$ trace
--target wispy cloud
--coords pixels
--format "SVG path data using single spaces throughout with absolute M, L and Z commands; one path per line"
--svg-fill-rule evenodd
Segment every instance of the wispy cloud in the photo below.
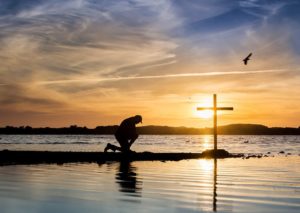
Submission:
M 211 72 L 193 73 L 173 74 L 158 75 L 146 76 L 138 76 L 118 77 L 103 78 L 83 79 L 74 79 L 62 80 L 44 81 L 36 82 L 36 84 L 44 85 L 51 84 L 61 84 L 82 83 L 94 82 L 115 81 L 133 80 L 152 79 L 170 78 L 191 77 L 212 76 L 233 75 L 237 75 L 258 74 L 265 73 L 278 72 L 282 72 L 286 70 L 280 69 L 275 69 L 273 70 L 268 70 L 238 71 L 217 72 Z

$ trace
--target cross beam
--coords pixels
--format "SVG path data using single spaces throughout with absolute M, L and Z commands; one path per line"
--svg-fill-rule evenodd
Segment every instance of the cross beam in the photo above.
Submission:
M 217 149 L 217 111 L 220 110 L 233 110 L 233 107 L 217 107 L 217 96 L 215 93 L 213 96 L 213 103 L 214 103 L 213 107 L 198 107 L 197 110 L 213 110 L 214 114 L 214 150 L 216 153 Z

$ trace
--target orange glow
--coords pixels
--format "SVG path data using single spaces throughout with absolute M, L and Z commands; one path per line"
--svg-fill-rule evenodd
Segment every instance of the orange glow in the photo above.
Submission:
M 196 110 L 195 113 L 195 117 L 206 119 L 209 119 L 213 117 L 213 111 L 211 110 L 197 110 L 197 107 L 212 107 L 213 102 L 212 98 L 208 97 L 209 98 L 205 98 L 199 102 L 200 103 L 196 105 L 195 110 Z
M 203 144 L 203 148 L 204 150 L 209 149 L 211 149 L 212 148 L 211 137 L 210 135 L 205 135 L 204 138 Z
M 198 109 L 197 113 L 197 117 L 203 118 L 206 119 L 212 118 L 213 114 L 213 111 L 211 110 L 203 110 L 199 111 Z

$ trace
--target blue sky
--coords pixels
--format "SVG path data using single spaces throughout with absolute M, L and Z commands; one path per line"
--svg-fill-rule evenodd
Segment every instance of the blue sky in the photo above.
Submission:
M 210 125 L 208 121 L 200 118 L 193 111 L 197 105 L 207 102 L 213 93 L 219 93 L 221 104 L 229 104 L 237 107 L 237 111 L 222 117 L 223 123 L 260 123 L 272 126 L 298 126 L 299 87 L 300 21 L 300 2 L 295 0 L 279 1 L 258 0 L 232 1 L 213 0 L 207 1 L 191 0 L 187 1 L 171 0 L 148 1 L 142 0 L 118 1 L 66 0 L 0 0 L 0 104 L 1 125 L 63 126 L 73 124 L 92 126 L 119 123 L 122 118 L 136 114 L 144 115 L 145 124 L 163 124 L 177 126 L 197 126 Z M 248 66 L 244 66 L 241 61 L 249 52 L 253 52 L 253 57 Z M 269 106 L 273 108 L 271 113 Z

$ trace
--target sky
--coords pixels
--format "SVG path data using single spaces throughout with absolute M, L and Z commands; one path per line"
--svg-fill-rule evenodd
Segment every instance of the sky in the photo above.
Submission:
M 101 125 L 117 125 L 125 118 L 138 114 L 143 115 L 143 125 L 158 125 L 200 127 L 209 127 L 213 124 L 211 117 L 196 110 L 199 106 L 212 106 L 213 94 L 218 94 L 218 106 L 234 107 L 234 111 L 220 112 L 218 121 L 220 125 L 239 123 L 263 124 L 268 126 L 293 127 L 300 127 L 300 12 L 300 1 L 296 0 L 187 0 L 159 0 L 153 1 L 141 0 L 0 0 L 0 126 L 11 125 L 15 126 L 28 125 L 35 127 L 60 127 L 76 124 L 80 126 L 95 127 Z M 247 66 L 242 61 L 251 51 L 253 54 Z

